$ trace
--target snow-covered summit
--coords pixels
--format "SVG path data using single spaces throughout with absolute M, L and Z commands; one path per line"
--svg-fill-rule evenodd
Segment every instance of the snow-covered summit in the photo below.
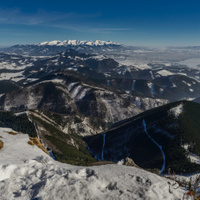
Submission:
M 91 41 L 87 41 L 71 40 L 65 40 L 63 41 L 55 40 L 53 41 L 49 41 L 43 42 L 38 44 L 38 46 L 47 46 L 45 45 L 54 46 L 84 46 L 82 45 L 91 46 L 96 46 L 113 45 L 118 45 L 120 44 L 110 41 L 103 41 L 99 40 Z

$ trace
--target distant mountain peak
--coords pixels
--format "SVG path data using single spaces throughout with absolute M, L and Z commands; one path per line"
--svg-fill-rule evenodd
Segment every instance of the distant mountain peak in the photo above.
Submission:
M 38 46 L 48 46 L 46 45 L 51 46 L 80 46 L 84 45 L 89 46 L 97 46 L 114 45 L 119 45 L 118 43 L 110 41 L 100 41 L 102 40 L 88 41 L 72 40 L 65 40 L 63 41 L 55 40 L 53 41 L 47 41 L 39 43 Z

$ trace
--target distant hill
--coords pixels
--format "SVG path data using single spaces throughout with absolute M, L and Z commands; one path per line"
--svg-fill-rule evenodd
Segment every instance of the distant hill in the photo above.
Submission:
M 11 88 L 8 90 L 3 89 L 2 93 L 13 89 L 10 84 L 15 82 L 17 87 L 24 87 L 28 85 L 40 82 L 46 79 L 53 79 L 53 78 L 65 76 L 65 74 L 70 74 L 80 79 L 110 90 L 139 97 L 148 98 L 166 99 L 171 101 L 175 101 L 183 99 L 193 99 L 199 97 L 200 90 L 199 73 L 198 69 L 192 69 L 181 67 L 178 65 L 174 65 L 167 68 L 165 65 L 148 63 L 149 69 L 145 69 L 134 66 L 123 65 L 112 58 L 101 53 L 87 53 L 87 51 L 77 51 L 73 49 L 66 49 L 61 52 L 57 52 L 50 56 L 22 56 L 9 53 L 0 53 L 1 62 L 0 63 L 0 81 L 12 81 L 4 88 Z M 104 44 L 99 46 L 103 48 Z M 52 47 L 53 44 L 47 46 Z M 38 54 L 43 55 L 38 52 Z

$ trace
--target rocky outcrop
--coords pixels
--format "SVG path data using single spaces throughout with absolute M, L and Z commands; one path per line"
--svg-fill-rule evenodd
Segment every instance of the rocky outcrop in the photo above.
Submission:
M 124 165 L 129 166 L 133 166 L 139 168 L 139 166 L 135 164 L 135 163 L 131 158 L 127 157 L 126 157 L 124 161 Z

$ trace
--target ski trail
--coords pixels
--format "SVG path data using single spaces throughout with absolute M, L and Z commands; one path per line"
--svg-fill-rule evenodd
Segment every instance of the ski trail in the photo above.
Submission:
M 136 90 L 135 89 L 135 84 L 136 80 L 133 80 L 131 88 L 132 91 Z
M 154 84 L 152 84 L 151 89 L 152 96 L 153 95 L 155 95 L 155 89 Z
M 91 155 L 93 155 L 96 160 L 99 160 L 97 155 L 94 154 L 87 143 L 88 142 L 85 142 L 88 150 L 89 151 Z
M 104 134 L 103 137 L 103 143 L 101 156 L 101 160 L 104 160 L 104 152 L 105 142 L 106 134 Z
M 164 172 L 165 166 L 165 155 L 163 149 L 162 151 L 162 146 L 159 145 L 148 133 L 146 128 L 146 124 L 144 118 L 143 121 L 144 130 L 147 135 L 159 148 L 162 154 L 163 158 L 163 164 L 160 172 L 162 175 L 163 170 Z

